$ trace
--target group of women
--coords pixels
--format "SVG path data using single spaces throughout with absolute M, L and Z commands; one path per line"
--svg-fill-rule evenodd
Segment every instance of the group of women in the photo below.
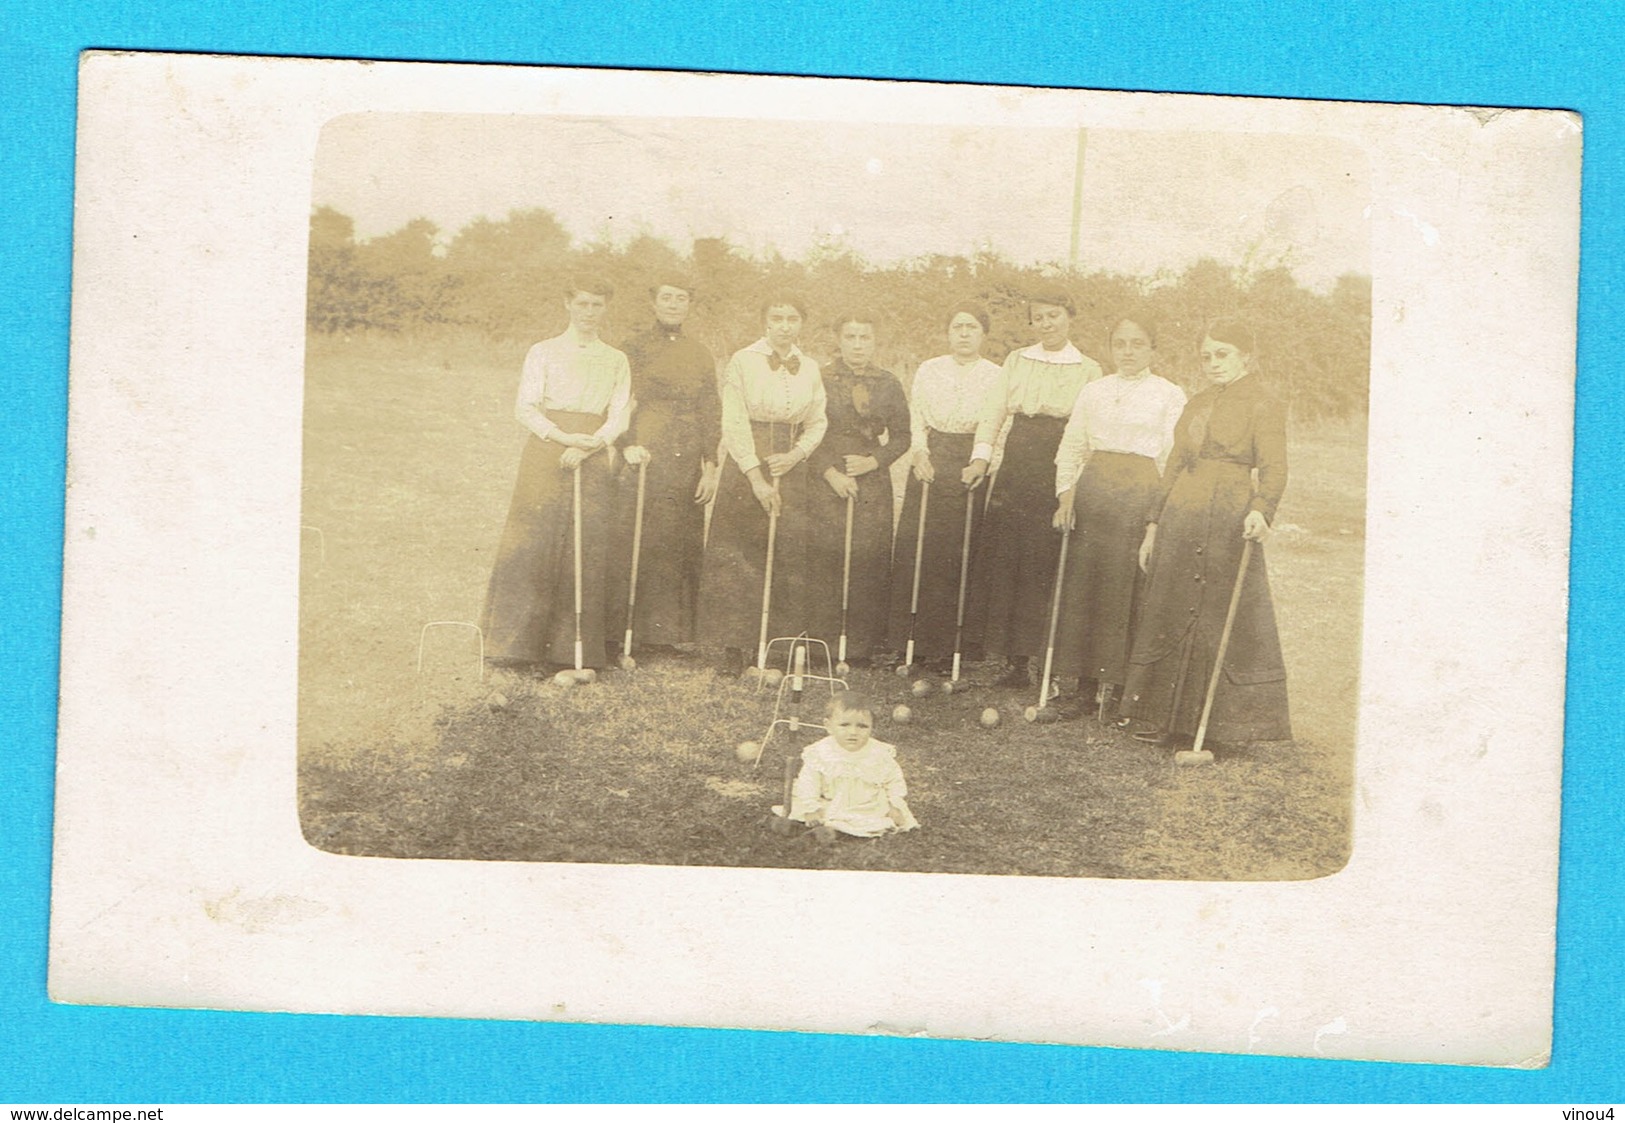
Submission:
M 1025 688 L 1049 641 L 1052 591 L 1064 558 L 1055 647 L 1057 681 L 1077 682 L 1077 694 L 1056 700 L 1062 714 L 1095 706 L 1149 741 L 1192 734 L 1217 657 L 1239 565 L 1248 560 L 1207 730 L 1211 742 L 1290 740 L 1283 666 L 1261 548 L 1286 482 L 1285 411 L 1252 374 L 1256 346 L 1245 324 L 1216 321 L 1199 341 L 1202 367 L 1212 384 L 1191 398 L 1152 371 L 1158 339 L 1146 317 L 1124 316 L 1109 329 L 1110 375 L 1071 342 L 1075 307 L 1063 291 L 1032 293 L 1027 306 L 1035 341 L 996 364 L 982 356 L 989 314 L 969 303 L 947 312 L 947 353 L 920 365 L 907 395 L 896 376 L 874 365 L 877 317 L 859 310 L 834 322 L 839 353 L 823 366 L 799 347 L 809 310 L 796 295 L 769 295 L 762 307 L 763 336 L 731 356 L 719 379 L 711 354 L 682 331 L 694 294 L 686 281 L 669 277 L 649 290 L 655 323 L 616 351 L 597 336 L 612 290 L 603 282 L 576 282 L 565 296 L 570 328 L 528 352 L 515 413 L 529 433 L 482 620 L 489 657 L 508 664 L 605 666 L 625 630 L 634 525 L 642 490 L 641 544 L 632 627 L 640 650 L 696 644 L 722 651 L 721 668 L 736 673 L 757 653 L 765 599 L 769 636 L 814 636 L 858 666 L 912 651 L 915 664 L 947 668 L 951 658 L 1004 660 L 999 685 Z M 893 463 L 908 463 L 901 517 L 894 520 Z

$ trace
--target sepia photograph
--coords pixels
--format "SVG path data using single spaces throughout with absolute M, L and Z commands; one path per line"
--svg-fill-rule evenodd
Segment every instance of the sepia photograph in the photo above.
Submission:
M 1319 878 L 1350 856 L 1363 586 L 1371 316 L 1369 159 L 1362 147 L 1329 135 L 758 120 L 357 113 L 326 122 L 314 158 L 305 350 L 300 578 L 299 811 L 303 836 L 324 851 L 372 857 L 741 866 L 1073 877 L 1253 881 Z
M 1568 113 L 708 73 L 89 52 L 81 65 L 49 994 L 59 1003 L 714 1028 L 1536 1067 L 1551 1054 L 1581 130 Z

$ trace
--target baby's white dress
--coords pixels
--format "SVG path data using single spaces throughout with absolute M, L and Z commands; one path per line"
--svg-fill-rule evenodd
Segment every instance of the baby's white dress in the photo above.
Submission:
M 919 826 L 906 803 L 907 788 L 893 745 L 872 739 L 858 752 L 847 752 L 831 737 L 826 737 L 803 750 L 801 768 L 792 790 L 791 820 L 806 821 L 809 815 L 822 810 L 824 823 L 843 833 L 863 837 L 877 836 L 891 830 L 910 830 Z

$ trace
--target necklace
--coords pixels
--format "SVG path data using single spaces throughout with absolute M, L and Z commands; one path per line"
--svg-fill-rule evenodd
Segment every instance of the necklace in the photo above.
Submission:
M 1131 394 L 1139 387 L 1149 382 L 1149 370 L 1145 370 L 1132 377 L 1118 375 L 1119 380 L 1116 394 L 1114 398 L 1114 405 L 1122 405 L 1127 396 Z

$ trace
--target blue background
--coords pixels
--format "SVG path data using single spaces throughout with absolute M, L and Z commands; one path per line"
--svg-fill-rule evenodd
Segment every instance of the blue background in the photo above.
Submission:
M 1618 747 L 1624 694 L 1619 687 L 1621 505 L 1608 500 L 1607 466 L 1619 459 L 1620 300 L 1625 282 L 1625 102 L 1621 18 L 1611 4 L 1368 3 L 1351 7 L 1301 0 L 1234 3 L 986 4 L 933 0 L 878 13 L 808 0 L 721 0 L 613 6 L 563 0 L 531 7 L 480 0 L 353 0 L 330 8 L 312 3 L 88 2 L 57 7 L 46 0 L 8 0 L 0 17 L 0 198 L 10 231 L 1 241 L 0 323 L 8 421 L 0 452 L 6 579 L 0 585 L 0 792 L 0 1102 L 93 1102 L 834 1099 L 1285 1101 L 1462 1100 L 1594 1103 L 1621 1099 L 1622 930 Z M 44 999 L 60 581 L 76 63 L 87 47 L 718 70 L 1366 100 L 1570 108 L 1585 113 L 1583 256 L 1571 617 L 1554 1064 L 1534 1072 L 742 1032 L 54 1007 Z

